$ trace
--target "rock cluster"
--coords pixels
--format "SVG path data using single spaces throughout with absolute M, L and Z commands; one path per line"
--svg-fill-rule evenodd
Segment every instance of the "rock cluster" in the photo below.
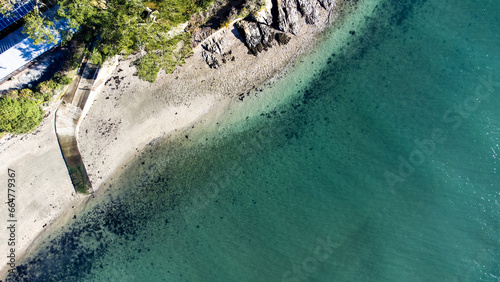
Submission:
M 279 45 L 283 45 L 287 44 L 290 40 L 292 38 L 285 33 L 277 33 L 275 37 L 275 38 Z
M 224 54 L 222 46 L 223 42 L 222 38 L 212 37 L 202 44 L 202 48 L 205 50 L 201 54 L 203 58 L 210 68 L 214 68 L 217 69 L 221 66 L 220 62 L 225 63 L 230 60 L 234 62 L 236 57 L 232 56 L 232 51 L 225 52 Z
M 252 54 L 256 55 L 271 46 L 274 38 L 281 45 L 289 43 L 290 38 L 286 33 L 297 35 L 303 22 L 301 18 L 305 18 L 305 23 L 316 26 L 319 22 L 319 13 L 320 9 L 332 10 L 335 0 L 284 0 L 276 1 L 272 0 L 273 8 L 269 11 L 264 11 L 240 21 L 235 24 L 245 43 Z
M 256 55 L 271 46 L 272 41 L 274 36 L 274 33 L 268 25 L 261 23 L 242 20 L 235 24 L 236 28 L 238 29 L 251 53 Z
M 242 38 L 242 40 L 248 48 L 250 53 L 257 56 L 260 52 L 264 51 L 271 47 L 273 43 L 281 45 L 287 44 L 291 38 L 288 33 L 295 35 L 300 31 L 301 25 L 305 24 L 315 25 L 319 24 L 319 13 L 321 9 L 332 10 L 336 0 L 269 0 L 267 10 L 261 11 L 235 23 L 235 26 Z M 221 43 L 212 38 L 208 40 L 202 45 L 205 50 L 202 53 L 203 58 L 211 68 L 220 68 L 219 57 L 223 58 L 225 63 L 227 59 L 222 50 Z

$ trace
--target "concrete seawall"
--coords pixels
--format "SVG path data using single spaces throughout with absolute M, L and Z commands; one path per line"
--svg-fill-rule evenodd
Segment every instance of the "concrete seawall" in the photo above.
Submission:
M 76 127 L 85 105 L 90 91 L 94 76 L 97 70 L 97 66 L 87 63 L 81 75 L 76 79 L 74 79 L 73 84 L 63 98 L 63 100 L 57 110 L 55 120 L 55 129 L 61 151 L 74 187 L 77 192 L 82 193 L 88 193 L 92 191 L 92 186 L 88 177 L 78 146 L 76 138 Z
M 115 57 L 105 63 L 100 70 L 97 66 L 87 62 L 82 72 L 73 82 L 56 112 L 55 125 L 55 129 L 61 151 L 74 187 L 77 192 L 82 193 L 88 193 L 93 191 L 82 157 L 79 150 L 77 140 L 79 125 L 89 110 L 97 94 L 103 86 L 105 81 L 114 69 L 118 62 L 117 57 Z

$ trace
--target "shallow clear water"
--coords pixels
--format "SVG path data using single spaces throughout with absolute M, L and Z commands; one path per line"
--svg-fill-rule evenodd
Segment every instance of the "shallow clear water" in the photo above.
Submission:
M 282 80 L 240 103 L 233 104 L 224 117 L 189 131 L 189 139 L 166 141 L 148 148 L 113 185 L 113 191 L 89 207 L 78 219 L 20 270 L 24 277 L 59 280 L 128 281 L 374 281 L 500 281 L 500 178 L 498 172 L 500 157 L 500 54 L 500 1 L 429 1 L 387 1 L 360 3 L 364 8 L 353 12 L 344 25 L 335 27 L 320 46 Z

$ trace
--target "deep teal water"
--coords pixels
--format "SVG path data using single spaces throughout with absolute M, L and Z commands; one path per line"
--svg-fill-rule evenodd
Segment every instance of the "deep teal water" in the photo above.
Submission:
M 189 139 L 164 141 L 153 145 L 129 165 L 128 171 L 99 199 L 19 269 L 20 276 L 35 280 L 137 281 L 500 281 L 500 178 L 498 172 L 500 157 L 500 16 L 500 1 L 447 1 L 429 0 L 425 1 L 380 1 L 373 14 L 351 26 L 334 28 L 314 53 L 305 58 L 283 82 L 257 92 L 258 96 L 234 105 L 232 114 L 267 97 L 287 102 L 264 105 L 249 110 L 247 119 L 222 118 L 218 126 L 200 126 L 188 132 Z

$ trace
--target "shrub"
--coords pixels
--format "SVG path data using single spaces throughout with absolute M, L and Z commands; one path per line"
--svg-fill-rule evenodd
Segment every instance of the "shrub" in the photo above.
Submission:
M 51 80 L 47 80 L 49 81 L 44 81 L 38 84 L 38 85 L 36 88 L 37 92 L 41 93 L 42 95 L 46 95 L 52 93 L 53 89 L 54 91 L 53 85 L 51 82 Z
M 160 66 L 159 62 L 160 60 L 158 54 L 151 52 L 142 57 L 137 63 L 137 68 L 139 77 L 145 80 L 150 82 L 154 82 L 161 67 Z
M 34 99 L 38 104 L 42 104 L 42 103 L 51 101 L 52 97 L 52 91 L 47 93 L 36 92 L 35 95 L 35 99 Z
M 61 85 L 53 79 L 49 80 L 48 81 L 48 87 L 53 90 L 61 88 Z
M 43 117 L 43 110 L 38 106 L 36 102 L 28 99 L 22 99 L 16 100 L 9 98 L 0 99 L 0 131 L 4 131 L 15 134 L 22 134 L 27 133 L 35 129 L 40 123 Z
M 6 97 L 13 99 L 17 99 L 19 96 L 19 91 L 16 89 L 12 90 L 11 90 L 7 92 Z
M 90 60 L 91 63 L 97 65 L 101 64 L 104 60 L 104 59 L 101 53 L 97 51 L 98 49 L 96 48 L 91 55 Z
M 27 88 L 20 90 L 19 93 L 19 97 L 27 99 L 32 99 L 34 98 L 34 94 L 32 90 Z
M 61 74 L 61 76 L 58 80 L 57 82 L 62 85 L 67 85 L 72 83 L 73 79 L 71 77 L 67 76 L 62 76 Z
M 73 79 L 71 77 L 61 74 L 63 73 L 57 72 L 52 79 L 54 81 L 58 84 L 62 85 L 66 85 L 70 84 Z
M 206 9 L 212 4 L 213 0 L 200 0 L 196 2 L 197 6 L 204 10 Z

